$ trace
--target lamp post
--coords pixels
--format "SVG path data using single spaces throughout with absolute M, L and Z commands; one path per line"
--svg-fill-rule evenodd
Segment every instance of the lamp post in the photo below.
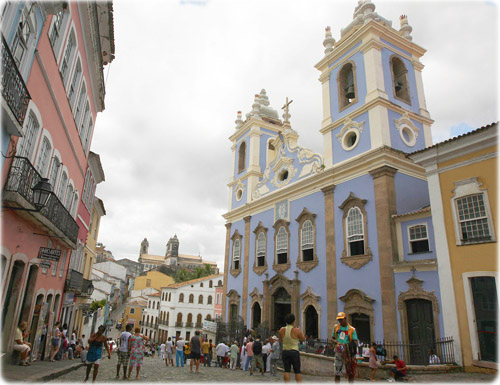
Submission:
M 39 212 L 47 203 L 50 196 L 52 192 L 52 186 L 47 178 L 41 178 L 39 182 L 32 188 L 33 196 L 33 204 L 35 207 L 35 209 L 29 209 L 21 207 L 15 207 L 3 205 L 2 208 L 5 208 L 13 210 L 17 210 L 35 212 Z

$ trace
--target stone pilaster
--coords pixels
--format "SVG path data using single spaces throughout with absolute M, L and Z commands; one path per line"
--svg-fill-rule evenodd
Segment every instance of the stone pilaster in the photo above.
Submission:
M 397 307 L 395 295 L 395 287 L 394 276 L 392 265 L 397 257 L 397 252 L 396 235 L 392 219 L 392 215 L 397 214 L 396 205 L 396 198 L 394 178 L 397 169 L 389 166 L 383 166 L 371 171 L 370 171 L 374 184 L 374 190 L 376 217 L 379 258 L 379 264 L 382 308 L 384 340 L 389 341 L 398 341 L 398 333 L 396 325 L 397 321 Z
M 244 252 L 243 275 L 242 302 L 242 306 L 241 315 L 243 319 L 245 324 L 247 323 L 247 319 L 248 309 L 247 310 L 248 302 L 248 287 L 249 265 L 249 260 L 250 238 L 250 222 L 251 216 L 244 217 L 245 225 L 245 235 Z
M 263 281 L 263 301 L 262 318 L 262 322 L 269 321 L 269 323 L 271 319 L 270 315 L 271 309 L 271 304 L 269 290 L 269 283 L 268 274 L 266 271 L 265 275 L 265 279 Z M 269 326 L 272 327 L 272 325 Z
M 298 278 L 298 274 L 299 274 L 298 270 L 294 270 L 295 277 L 292 281 L 292 314 L 294 314 L 296 319 L 295 326 L 299 326 L 301 324 L 300 303 L 300 281 Z
M 337 307 L 337 292 L 336 269 L 336 254 L 335 239 L 334 194 L 335 184 L 322 189 L 324 196 L 325 206 L 324 210 L 325 222 L 326 260 L 327 303 L 327 336 L 329 336 L 334 324 L 336 323 Z
M 229 269 L 229 263 L 230 243 L 230 239 L 231 223 L 228 223 L 225 225 L 226 229 L 226 239 L 224 267 L 224 281 L 223 285 L 222 308 L 222 319 L 225 323 L 229 321 L 226 319 L 227 313 L 227 298 L 226 300 L 228 283 Z

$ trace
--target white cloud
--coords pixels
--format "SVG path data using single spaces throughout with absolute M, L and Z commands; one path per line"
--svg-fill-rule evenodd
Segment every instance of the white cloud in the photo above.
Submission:
M 100 155 L 107 180 L 98 186 L 97 194 L 104 202 L 108 214 L 102 219 L 99 238 L 117 258 L 137 259 L 141 240 L 145 237 L 150 241 L 150 253 L 164 255 L 167 240 L 175 234 L 180 238 L 180 253 L 200 254 L 208 260 L 216 260 L 222 269 L 225 246 L 225 229 L 222 214 L 227 211 L 228 183 L 232 169 L 231 142 L 227 139 L 234 131 L 236 111 L 250 112 L 254 94 L 265 88 L 273 108 L 280 110 L 287 96 L 295 101 L 291 104 L 292 126 L 300 133 L 299 143 L 320 153 L 323 148 L 320 128 L 322 117 L 321 86 L 314 66 L 323 56 L 324 27 L 330 24 L 335 39 L 340 39 L 340 29 L 350 24 L 357 1 L 229 1 L 158 1 L 136 2 L 114 0 L 116 58 L 110 66 L 106 84 L 106 110 L 98 116 L 92 150 Z M 374 1 L 377 13 L 391 20 L 395 28 L 399 29 L 399 14 L 407 14 L 412 30 L 413 41 L 428 50 L 422 59 L 427 108 L 435 122 L 432 129 L 434 140 L 448 139 L 452 127 L 463 124 L 476 128 L 497 120 L 497 32 L 498 10 L 495 4 L 476 1 L 466 2 L 396 2 Z

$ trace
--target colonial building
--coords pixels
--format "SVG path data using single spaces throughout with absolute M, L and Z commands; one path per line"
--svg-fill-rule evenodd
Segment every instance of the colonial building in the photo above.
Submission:
M 317 154 L 299 145 L 299 132 L 312 136 L 313 127 L 293 127 L 290 102 L 284 102 L 282 119 L 272 106 L 265 90 L 256 95 L 251 110 L 244 116 L 238 111 L 235 130 L 230 137 L 233 156 L 233 171 L 230 182 L 230 210 L 224 216 L 226 224 L 223 319 L 227 321 L 241 318 L 249 328 L 264 324 L 274 331 L 284 325 L 284 316 L 290 312 L 296 314 L 297 322 L 307 336 L 325 339 L 330 336 L 337 312 L 344 311 L 363 342 L 384 341 L 435 340 L 445 336 L 433 225 L 428 207 L 430 203 L 425 171 L 405 155 L 431 145 L 431 119 L 427 110 L 422 79 L 424 49 L 412 41 L 411 28 L 405 15 L 400 18 L 398 30 L 391 22 L 375 12 L 375 5 L 369 1 L 360 1 L 354 10 L 353 19 L 341 32 L 337 42 L 329 27 L 325 28 L 324 56 L 317 64 L 323 99 L 323 118 L 320 133 L 323 138 L 323 153 Z
M 97 114 L 104 110 L 105 89 L 103 69 L 114 57 L 113 3 L 55 1 L 51 2 L 5 2 L 2 6 L 2 151 L 6 156 L 2 161 L 2 259 L 3 273 L 2 304 L 3 310 L 2 333 L 2 351 L 11 351 L 16 326 L 22 320 L 26 320 L 31 331 L 29 339 L 36 347 L 34 358 L 43 350 L 42 331 L 45 323 L 51 329 L 54 322 L 60 318 L 62 305 L 66 308 L 64 319 L 71 322 L 75 294 L 83 291 L 83 286 L 68 288 L 65 295 L 65 284 L 70 263 L 73 271 L 69 281 L 81 272 L 83 250 L 87 237 L 98 176 L 93 175 L 90 165 L 90 148 Z
M 189 269 L 193 269 L 197 267 L 203 267 L 207 264 L 211 266 L 214 272 L 218 274 L 219 272 L 216 262 L 208 261 L 204 261 L 200 255 L 196 256 L 184 254 L 179 254 L 179 240 L 175 234 L 167 243 L 165 256 L 162 256 L 149 254 L 149 243 L 146 237 L 141 243 L 140 252 L 138 262 L 143 265 L 144 272 L 160 266 L 165 265 L 174 269 L 184 268 Z
M 220 274 L 216 274 L 188 281 L 170 285 L 162 288 L 160 293 L 155 293 L 147 296 L 148 302 L 147 308 L 143 312 L 142 322 L 144 333 L 149 336 L 155 341 L 160 342 L 164 341 L 169 337 L 177 337 L 181 335 L 187 340 L 193 335 L 196 330 L 202 330 L 202 320 L 213 320 L 215 301 L 215 291 L 217 286 L 223 287 L 223 276 Z
M 498 122 L 466 134 L 435 145 L 426 149 L 410 154 L 410 158 L 425 168 L 429 186 L 435 242 L 441 290 L 446 296 L 442 304 L 445 333 L 449 335 L 458 336 L 465 370 L 477 370 L 481 368 L 498 369 L 498 252 L 496 234 L 498 227 L 498 162 Z

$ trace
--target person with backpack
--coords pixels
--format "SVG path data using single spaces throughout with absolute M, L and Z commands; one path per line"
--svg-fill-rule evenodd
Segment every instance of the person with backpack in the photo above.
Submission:
M 251 364 L 250 375 L 253 375 L 254 369 L 257 366 L 261 372 L 262 375 L 264 375 L 264 366 L 262 353 L 262 349 L 263 345 L 261 339 L 260 341 L 261 336 L 257 335 L 255 340 L 252 345 L 253 357 Z
M 340 322 L 334 325 L 332 333 L 332 340 L 335 345 L 335 381 L 336 383 L 340 382 L 340 377 L 344 372 L 344 368 L 350 382 L 354 382 L 354 378 L 356 371 L 356 354 L 358 338 L 355 328 L 348 324 L 345 312 L 339 312 L 336 319 Z

